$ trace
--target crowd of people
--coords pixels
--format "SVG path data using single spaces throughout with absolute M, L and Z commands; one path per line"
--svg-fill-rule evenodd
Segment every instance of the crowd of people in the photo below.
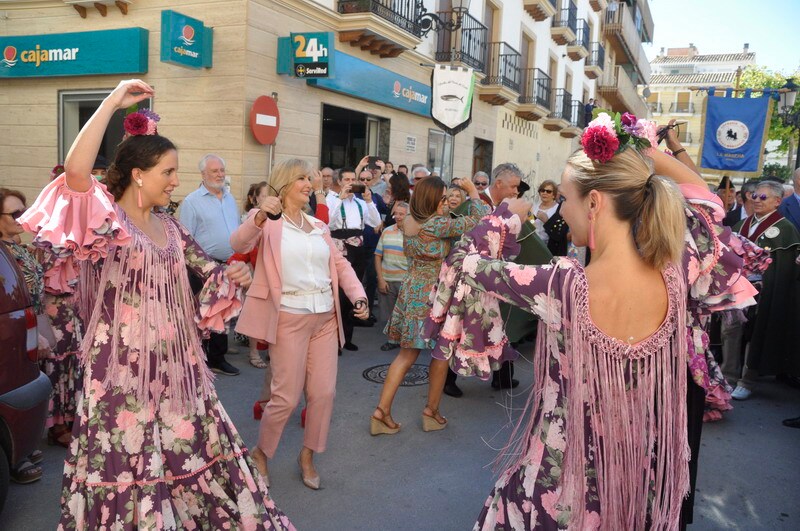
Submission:
M 498 389 L 515 389 L 514 364 L 520 344 L 535 352 L 532 396 L 501 459 L 505 466 L 475 525 L 479 529 L 582 528 L 678 528 L 690 524 L 702 421 L 720 419 L 732 399 L 747 400 L 767 374 L 797 386 L 800 369 L 800 247 L 800 170 L 795 172 L 791 192 L 772 180 L 747 182 L 738 193 L 726 177 L 713 195 L 671 129 L 665 131 L 669 154 L 658 150 L 646 123 L 624 130 L 605 113 L 596 113 L 559 179 L 546 179 L 532 192 L 523 172 L 511 162 L 448 183 L 421 164 L 396 166 L 366 155 L 355 168 L 315 168 L 303 159 L 286 159 L 274 165 L 268 179 L 251 185 L 239 208 L 227 182 L 225 159 L 212 153 L 199 160 L 200 183 L 174 210 L 179 167 L 177 146 L 157 132 L 159 117 L 150 111 L 132 112 L 125 120 L 126 135 L 110 162 L 96 154 L 112 115 L 154 94 L 142 80 L 122 81 L 82 129 L 64 162 L 29 209 L 24 194 L 0 188 L 0 236 L 23 272 L 39 322 L 39 364 L 54 386 L 47 419 L 47 442 L 67 447 L 60 529 L 134 524 L 146 528 L 293 529 L 269 496 L 269 467 L 290 417 L 302 402 L 303 442 L 297 457 L 303 483 L 315 491 L 323 484 L 313 458 L 325 451 L 333 413 L 339 355 L 358 350 L 356 328 L 385 323 L 382 352 L 397 351 L 369 420 L 370 435 L 393 435 L 403 428 L 392 416 L 392 405 L 405 375 L 423 351 L 430 351 L 428 396 L 420 417 L 424 432 L 444 430 L 449 422 L 440 409 L 442 394 L 461 397 L 457 376 L 477 376 Z M 246 342 L 250 364 L 265 373 L 252 410 L 260 424 L 258 442 L 248 451 L 217 397 L 210 373 L 235 376 L 241 371 L 226 360 L 232 330 Z M 12 468 L 13 480 L 26 484 L 42 478 L 39 450 Z M 599 147 L 609 135 L 624 141 L 610 154 Z M 21 244 L 25 230 L 34 235 L 33 245 Z M 800 428 L 800 417 L 783 422 Z

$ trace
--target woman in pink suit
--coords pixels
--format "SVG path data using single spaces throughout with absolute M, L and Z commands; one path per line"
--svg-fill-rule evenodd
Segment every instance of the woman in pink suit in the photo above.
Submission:
M 366 319 L 369 314 L 365 291 L 348 262 L 333 245 L 327 224 L 303 212 L 312 191 L 312 166 L 301 159 L 290 159 L 276 165 L 272 173 L 270 195 L 255 209 L 251 210 L 246 220 L 230 237 L 234 252 L 245 253 L 260 245 L 252 283 L 236 328 L 237 332 L 269 343 L 272 369 L 271 396 L 262 416 L 258 445 L 251 453 L 261 473 L 267 478 L 267 460 L 273 457 L 287 420 L 297 406 L 304 391 L 306 395 L 307 413 L 303 447 L 298 458 L 304 484 L 312 489 L 319 489 L 320 480 L 313 463 L 313 455 L 325 450 L 332 411 L 337 371 L 338 349 L 344 342 L 338 292 L 340 286 L 355 306 L 355 318 Z

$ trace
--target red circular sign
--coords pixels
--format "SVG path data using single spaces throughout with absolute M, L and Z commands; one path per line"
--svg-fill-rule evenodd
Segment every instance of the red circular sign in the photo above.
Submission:
M 273 98 L 266 96 L 259 96 L 254 102 L 249 115 L 251 131 L 258 142 L 263 145 L 269 145 L 274 144 L 278 134 L 280 125 L 280 118 L 277 103 Z
M 182 30 L 182 36 L 188 40 L 190 40 L 194 38 L 195 32 L 192 26 L 188 25 L 185 25 Z
M 6 46 L 3 53 L 4 57 L 5 60 L 9 61 L 13 61 L 16 57 L 17 51 L 15 47 L 13 46 Z

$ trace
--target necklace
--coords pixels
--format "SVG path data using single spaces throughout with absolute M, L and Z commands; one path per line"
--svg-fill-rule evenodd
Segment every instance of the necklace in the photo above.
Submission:
M 285 219 L 294 227 L 302 231 L 304 226 L 304 217 L 301 211 L 300 216 L 300 221 L 299 225 L 296 223 L 284 212 L 283 215 L 284 219 Z

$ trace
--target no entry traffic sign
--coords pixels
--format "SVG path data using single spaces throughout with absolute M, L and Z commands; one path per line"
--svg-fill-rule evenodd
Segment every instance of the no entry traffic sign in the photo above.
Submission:
M 253 134 L 257 141 L 263 145 L 273 145 L 279 132 L 280 122 L 280 117 L 276 101 L 272 98 L 268 96 L 259 96 L 255 101 L 250 111 L 250 127 Z

